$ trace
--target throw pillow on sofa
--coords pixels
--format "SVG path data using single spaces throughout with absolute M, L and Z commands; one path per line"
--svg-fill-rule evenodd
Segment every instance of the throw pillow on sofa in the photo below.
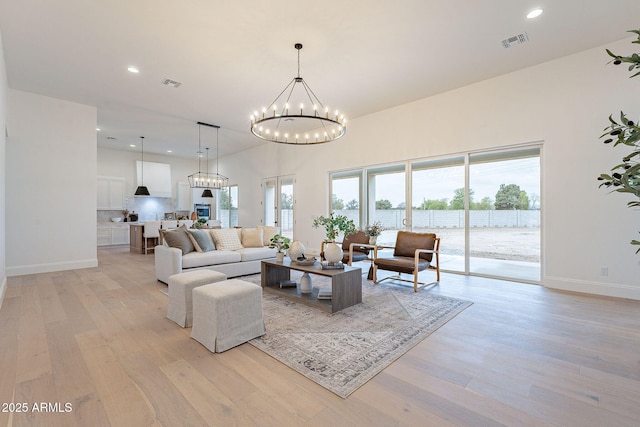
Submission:
M 210 230 L 216 249 L 221 250 L 235 250 L 242 249 L 243 247 L 236 229 L 231 228 L 229 229 L 216 229 Z
M 263 229 L 263 240 L 264 246 L 268 246 L 270 244 L 271 240 L 275 235 L 280 233 L 280 229 L 279 227 L 271 226 L 263 226 L 261 225 L 256 228 Z
M 189 232 L 187 234 L 191 242 L 194 247 L 194 250 L 199 253 L 201 253 L 203 252 L 193 235 Z
M 183 255 L 194 251 L 195 249 L 188 235 L 187 229 L 184 225 L 176 229 L 165 231 L 163 237 L 166 242 L 168 246 L 177 248 L 181 249 Z
M 215 250 L 214 244 L 210 234 L 207 230 L 189 229 L 188 231 L 191 235 L 201 250 L 201 252 L 207 252 Z
M 251 247 L 263 247 L 264 245 L 263 238 L 264 230 L 259 228 L 242 228 L 241 233 L 241 240 L 242 246 L 246 248 Z

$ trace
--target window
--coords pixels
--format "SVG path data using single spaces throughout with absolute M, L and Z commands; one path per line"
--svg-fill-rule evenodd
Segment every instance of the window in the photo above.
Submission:
M 496 276 L 506 276 L 517 279 L 540 281 L 540 151 L 538 147 L 529 149 L 470 155 L 469 176 L 469 271 L 473 273 Z
M 223 228 L 230 228 L 239 225 L 238 216 L 238 185 L 231 185 L 233 186 L 226 187 L 219 190 L 219 218 Z
M 541 277 L 540 230 L 541 197 L 540 192 L 540 146 L 526 147 L 463 154 L 447 158 L 409 161 L 402 164 L 330 173 L 331 198 L 329 202 L 330 209 L 346 214 L 361 226 L 379 221 L 386 229 L 378 239 L 378 244 L 393 245 L 398 231 L 434 232 L 442 239 L 440 260 L 442 270 L 535 282 L 539 282 Z
M 279 178 L 280 198 L 279 206 L 280 208 L 280 220 L 281 234 L 293 240 L 294 230 L 294 181 L 293 177 L 284 177 Z
M 463 156 L 458 158 L 418 162 L 412 164 L 411 184 L 412 194 L 411 229 L 416 232 L 436 232 L 445 244 L 441 248 L 440 262 L 450 271 L 465 272 L 465 266 L 464 258 L 465 252 L 465 160 Z
M 367 223 L 372 224 L 379 221 L 385 229 L 381 235 L 377 238 L 378 244 L 389 245 L 394 245 L 396 240 L 397 232 L 406 228 L 406 202 L 405 165 L 395 165 L 386 167 L 371 169 L 367 169 L 367 193 L 368 197 L 367 210 Z
M 294 221 L 295 203 L 294 191 L 295 181 L 294 176 L 281 176 L 271 178 L 263 179 L 262 185 L 263 191 L 263 224 L 266 225 L 280 227 L 280 234 L 293 240 L 295 220 Z
M 361 188 L 362 184 L 362 171 L 351 171 L 344 173 L 335 173 L 331 175 L 331 196 L 330 210 L 338 214 L 346 216 L 354 221 L 356 227 L 360 227 L 363 209 L 362 211 L 363 204 Z

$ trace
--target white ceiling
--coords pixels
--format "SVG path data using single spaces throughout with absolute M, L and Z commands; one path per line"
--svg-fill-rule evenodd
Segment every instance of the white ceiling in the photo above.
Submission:
M 162 153 L 172 149 L 175 156 L 194 157 L 198 146 L 198 121 L 220 125 L 220 156 L 257 146 L 262 143 L 249 130 L 249 114 L 269 104 L 297 73 L 296 41 L 305 44 L 301 52 L 301 75 L 323 102 L 344 112 L 351 119 L 631 36 L 626 31 L 640 27 L 640 1 L 636 0 L 482 0 L 335 0 L 313 1 L 298 0 L 240 1 L 185 0 L 180 2 L 156 0 L 0 0 L 0 25 L 10 88 L 98 106 L 98 146 L 132 150 L 128 144 L 138 144 L 140 135 L 145 135 L 145 152 Z M 504 49 L 501 40 L 526 31 L 530 42 Z M 215 134 L 202 128 L 202 145 L 214 148 Z M 538 6 L 545 10 L 536 20 L 528 20 L 525 14 Z M 160 84 L 165 77 L 183 83 L 178 89 Z M 126 70 L 131 64 L 141 68 L 136 76 Z M 349 132 L 341 141 L 348 144 Z

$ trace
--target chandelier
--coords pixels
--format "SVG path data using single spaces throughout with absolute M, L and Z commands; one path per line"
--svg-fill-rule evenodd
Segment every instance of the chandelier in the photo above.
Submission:
M 300 51 L 303 46 L 300 42 L 293 45 L 298 52 L 298 73 L 269 106 L 264 108 L 261 112 L 255 111 L 251 116 L 251 130 L 254 135 L 264 140 L 278 143 L 304 145 L 324 143 L 339 139 L 346 134 L 346 119 L 343 114 L 322 104 L 315 94 L 300 75 Z
M 217 190 L 228 186 L 229 178 L 219 174 L 218 171 L 218 154 L 219 136 L 218 132 L 219 126 L 197 121 L 199 133 L 198 138 L 199 143 L 198 150 L 198 172 L 188 176 L 189 183 L 191 188 L 201 188 L 205 189 L 203 192 L 202 197 L 212 197 L 211 189 L 215 189 Z M 201 172 L 200 167 L 200 160 L 202 156 L 201 145 L 201 126 L 208 126 L 216 129 L 216 174 L 210 174 L 208 170 L 208 147 L 207 150 L 207 168 L 206 172 Z

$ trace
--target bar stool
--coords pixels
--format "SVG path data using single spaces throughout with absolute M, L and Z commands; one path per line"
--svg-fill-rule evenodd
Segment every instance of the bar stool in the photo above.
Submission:
M 149 241 L 153 239 L 154 243 L 151 249 L 158 243 L 159 235 L 159 230 L 161 225 L 161 221 L 148 221 L 144 223 L 143 236 L 143 245 L 145 254 L 148 254 L 149 249 L 150 249 L 149 245 Z

